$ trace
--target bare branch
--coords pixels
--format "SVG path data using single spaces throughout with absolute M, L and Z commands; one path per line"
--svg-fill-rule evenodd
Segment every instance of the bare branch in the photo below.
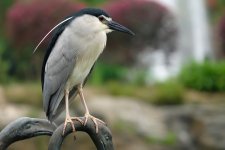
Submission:
M 51 136 L 55 128 L 50 122 L 44 119 L 32 118 L 24 117 L 20 117 L 22 118 L 17 119 L 6 126 L 0 133 L 0 150 L 4 150 L 7 149 L 8 146 L 17 141 L 18 141 L 34 137 L 36 136 L 45 135 Z
M 95 145 L 97 149 L 98 150 L 114 150 L 112 139 L 111 131 L 109 129 L 106 125 L 99 122 L 99 129 L 98 133 L 96 133 L 95 126 L 93 122 L 89 119 L 87 122 L 86 126 L 83 125 L 79 122 L 75 121 L 74 124 L 76 131 L 82 131 L 88 133 Z M 66 137 L 68 135 L 73 132 L 71 127 L 69 123 L 66 129 L 64 137 L 62 134 L 63 130 L 63 125 L 65 124 L 61 124 L 54 132 L 50 140 L 49 145 L 49 150 L 60 150 L 61 144 L 62 146 L 63 141 Z M 84 118 L 83 117 L 79 118 L 82 119 L 84 122 Z
M 72 129 L 70 125 L 67 126 L 64 137 L 62 135 L 63 127 L 64 123 L 57 127 L 57 128 L 47 120 L 45 119 L 22 117 L 7 125 L 0 133 L 0 150 L 5 150 L 8 146 L 17 141 L 18 141 L 38 136 L 45 135 L 52 136 L 49 143 L 49 150 L 60 150 L 62 144 L 65 137 L 71 133 L 72 133 Z M 99 130 L 97 134 L 96 132 L 94 123 L 90 120 L 88 120 L 86 126 L 85 126 L 78 122 L 74 122 L 75 129 L 78 131 L 82 131 L 88 133 L 95 145 L 97 149 L 98 150 L 114 150 L 113 146 L 111 133 L 108 127 L 104 124 L 99 123 Z M 83 117 L 79 118 L 84 121 Z

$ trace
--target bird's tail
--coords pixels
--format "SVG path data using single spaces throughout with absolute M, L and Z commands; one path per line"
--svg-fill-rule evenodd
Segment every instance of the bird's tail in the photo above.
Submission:
M 58 107 L 53 110 L 55 111 L 52 111 L 46 112 L 46 115 L 48 119 L 50 122 L 54 122 L 65 109 L 65 97 L 64 95 L 62 99 L 61 97 L 61 100 L 58 106 L 55 107 Z M 74 100 L 77 95 L 77 87 L 75 87 L 70 91 L 69 96 L 69 105 L 72 101 L 73 100 Z

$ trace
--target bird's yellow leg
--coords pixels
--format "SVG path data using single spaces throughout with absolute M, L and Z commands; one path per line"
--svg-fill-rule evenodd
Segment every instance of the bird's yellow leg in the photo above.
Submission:
M 104 124 L 106 123 L 101 120 L 91 115 L 90 116 L 89 110 L 86 103 L 83 93 L 83 90 L 82 85 L 81 83 L 78 87 L 78 92 L 81 99 L 81 101 L 85 108 L 85 116 L 84 114 L 85 120 L 84 124 L 85 126 L 89 117 L 93 122 L 94 122 L 96 130 L 96 133 L 98 133 L 98 125 L 97 121 L 103 124 Z
M 83 121 L 77 117 L 71 117 L 69 113 L 69 101 L 68 103 L 69 90 L 65 90 L 65 98 L 66 112 L 66 116 L 63 129 L 63 133 L 62 134 L 64 135 L 67 124 L 70 123 L 74 133 L 76 130 L 75 129 L 73 120 L 77 120 L 78 121 L 82 124 L 83 124 Z

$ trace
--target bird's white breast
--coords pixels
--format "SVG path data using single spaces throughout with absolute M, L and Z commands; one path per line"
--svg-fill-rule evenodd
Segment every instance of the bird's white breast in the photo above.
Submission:
M 71 25 L 71 26 L 72 27 L 67 30 L 71 29 L 72 31 L 68 32 L 73 34 L 70 35 L 72 40 L 75 42 L 74 47 L 76 55 L 76 62 L 73 70 L 66 84 L 66 87 L 70 89 L 74 86 L 83 83 L 85 79 L 89 73 L 93 65 L 99 56 L 102 52 L 106 44 L 107 37 L 105 31 L 101 31 L 97 32 L 93 31 L 88 31 L 88 33 L 84 35 L 82 34 L 85 32 L 80 33 L 81 29 L 80 30 L 78 28 L 76 22 Z M 74 28 L 79 30 L 74 30 Z M 87 29 L 90 30 L 90 29 L 91 28 Z

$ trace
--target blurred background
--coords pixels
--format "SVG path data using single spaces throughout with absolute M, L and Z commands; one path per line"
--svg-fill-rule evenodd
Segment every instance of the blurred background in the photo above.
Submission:
M 225 0 L 82 0 L 78 1 L 72 0 L 0 0 L 0 7 L 0 125 L 0 130 L 14 119 L 24 116 L 45 118 L 42 107 L 42 101 L 40 77 L 40 72 L 43 58 L 49 39 L 45 40 L 36 53 L 32 54 L 35 47 L 48 31 L 65 17 L 85 7 L 99 7 L 107 11 L 115 20 L 129 28 L 137 34 L 133 37 L 116 32 L 109 34 L 107 45 L 96 66 L 84 90 L 88 105 L 92 114 L 101 118 L 106 122 L 112 131 L 115 149 L 124 150 L 225 150 Z M 10 146 L 9 150 L 19 149 L 46 150 L 49 137 L 39 137 L 16 143 Z M 87 134 L 77 133 L 77 140 L 73 142 L 73 137 L 67 138 L 63 145 L 63 149 L 70 149 L 75 146 L 79 149 L 95 149 Z M 84 110 L 79 101 L 75 100 L 70 109 L 73 115 L 83 116 Z M 65 114 L 61 115 L 62 120 Z

